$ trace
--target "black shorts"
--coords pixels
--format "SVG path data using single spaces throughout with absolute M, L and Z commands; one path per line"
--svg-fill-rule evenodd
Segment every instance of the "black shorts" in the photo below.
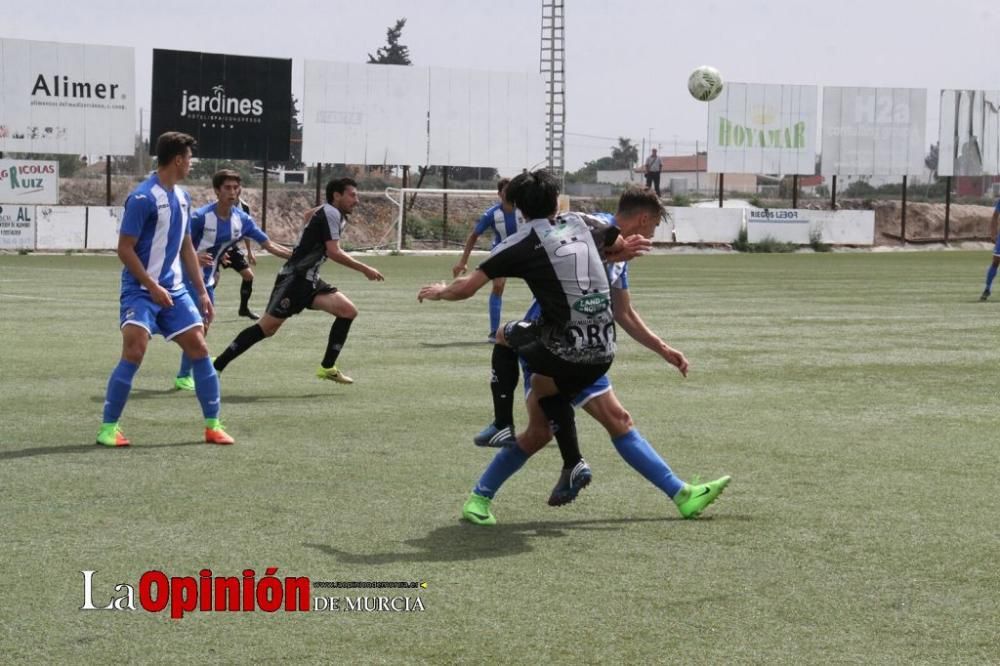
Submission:
M 318 295 L 337 292 L 337 288 L 332 286 L 317 278 L 315 282 L 294 274 L 286 275 L 278 274 L 266 310 L 267 314 L 280 319 L 285 319 L 299 313 L 304 309 L 310 308 L 314 299 Z
M 238 272 L 242 272 L 250 267 L 244 252 L 233 244 L 224 254 L 222 264 L 226 265 L 228 261 L 227 267 L 232 269 Z
M 508 345 L 521 357 L 530 372 L 552 378 L 560 392 L 571 400 L 607 373 L 612 365 L 611 361 L 593 364 L 572 362 L 558 357 L 546 348 L 539 338 L 537 326 L 534 322 L 508 322 L 504 327 L 504 335 Z

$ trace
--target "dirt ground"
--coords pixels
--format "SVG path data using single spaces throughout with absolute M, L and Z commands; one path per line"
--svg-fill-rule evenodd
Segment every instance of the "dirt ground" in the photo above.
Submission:
M 394 245 L 391 237 L 398 210 L 381 192 L 362 193 L 361 204 L 351 217 L 345 236 L 345 244 L 355 248 L 387 247 Z M 277 242 L 294 243 L 304 221 L 303 213 L 315 204 L 315 189 L 276 187 L 268 190 L 267 232 Z M 908 242 L 944 241 L 945 204 L 909 202 L 907 206 L 905 235 Z M 415 239 L 411 247 L 440 247 L 441 225 L 443 210 L 441 195 L 420 195 L 408 213 L 411 228 L 418 234 L 422 231 L 427 240 Z M 901 236 L 902 210 L 900 201 L 864 201 L 842 200 L 837 202 L 842 209 L 874 208 L 876 220 L 875 245 L 899 245 Z M 952 204 L 949 216 L 949 240 L 988 240 L 992 207 L 986 206 Z M 486 207 L 493 204 L 494 199 L 448 197 L 448 247 L 459 248 L 472 225 Z M 103 178 L 89 179 L 64 179 L 60 181 L 60 205 L 95 205 L 104 203 L 106 186 Z M 136 183 L 134 178 L 116 177 L 112 179 L 112 203 L 119 206 Z M 244 188 L 244 195 L 256 219 L 261 222 L 262 191 L 258 188 Z M 215 199 L 210 186 L 187 186 L 196 207 Z M 585 211 L 597 210 L 602 201 L 573 198 L 573 208 Z M 826 207 L 825 203 L 810 203 L 802 207 Z

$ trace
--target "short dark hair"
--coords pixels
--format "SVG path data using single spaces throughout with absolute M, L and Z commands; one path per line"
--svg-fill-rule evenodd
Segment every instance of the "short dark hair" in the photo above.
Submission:
M 560 183 L 554 175 L 545 170 L 538 170 L 533 172 L 525 172 L 512 179 L 507 188 L 507 199 L 517 207 L 527 219 L 538 219 L 551 217 L 558 209 L 558 199 L 560 192 Z
M 241 185 L 241 175 L 237 171 L 230 169 L 221 169 L 214 174 L 212 179 L 213 189 L 217 190 L 221 188 L 224 183 L 228 180 L 234 180 Z
M 175 157 L 184 155 L 189 148 L 193 151 L 197 144 L 196 140 L 192 136 L 185 133 L 173 131 L 168 131 L 160 135 L 157 140 L 156 149 L 157 162 L 159 166 L 164 166 L 170 163 Z
M 643 212 L 647 212 L 658 218 L 663 218 L 666 212 L 659 198 L 653 190 L 647 187 L 629 186 L 624 190 L 619 199 L 617 210 L 617 215 L 627 216 Z
M 497 184 L 497 194 L 501 194 L 504 188 L 508 186 L 510 182 L 510 179 L 505 177 L 500 179 Z
M 338 193 L 343 194 L 348 186 L 358 187 L 356 181 L 348 177 L 343 177 L 330 180 L 326 187 L 326 202 L 332 204 L 334 193 Z

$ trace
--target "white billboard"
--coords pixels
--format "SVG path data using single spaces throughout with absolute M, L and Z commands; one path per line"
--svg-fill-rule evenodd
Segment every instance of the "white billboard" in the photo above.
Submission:
M 941 90 L 938 166 L 938 176 L 972 176 L 1000 174 L 1000 91 L 962 90 Z
M 924 169 L 927 90 L 904 88 L 839 87 L 823 87 L 822 156 L 821 173 L 825 175 L 876 175 L 895 176 L 921 173 Z
M 58 161 L 18 160 L 0 159 L 0 203 L 21 203 L 58 204 Z
M 522 168 L 542 167 L 546 163 L 545 136 L 545 84 L 541 75 L 534 73 L 491 72 L 438 68 L 430 68 L 429 147 L 428 164 L 479 167 L 494 167 L 505 172 L 519 172 Z
M 134 52 L 133 48 L 0 39 L 0 151 L 26 153 L 130 155 L 135 151 Z
M 770 84 L 727 83 L 721 95 L 709 103 L 709 137 L 707 171 L 717 173 L 785 174 L 802 174 L 811 175 L 815 173 L 817 110 L 817 86 Z
M 35 206 L 0 205 L 0 249 L 34 249 L 36 232 L 35 225 Z
M 312 163 L 439 165 L 493 167 L 501 170 L 534 166 L 545 159 L 544 83 L 538 74 L 341 63 L 307 60 L 305 64 L 305 88 L 303 98 L 303 162 Z
M 381 164 L 426 164 L 427 150 L 428 69 L 404 66 L 356 64 L 306 60 L 304 67 L 303 124 L 303 162 L 310 163 Z

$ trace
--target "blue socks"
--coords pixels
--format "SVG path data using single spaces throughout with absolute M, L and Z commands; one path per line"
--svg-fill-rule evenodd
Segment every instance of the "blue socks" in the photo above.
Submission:
M 684 483 L 674 474 L 669 466 L 643 437 L 633 428 L 623 435 L 611 439 L 620 456 L 641 475 L 672 498 L 684 487 Z
M 475 494 L 492 499 L 506 480 L 508 479 L 522 467 L 529 457 L 519 446 L 512 446 L 500 450 L 486 469 L 473 490 Z
M 104 405 L 103 418 L 103 423 L 113 423 L 118 422 L 128 399 L 134 377 L 139 366 L 121 358 L 118 364 L 111 373 L 108 383 Z
M 993 266 L 992 262 L 987 272 L 985 288 L 987 291 L 991 291 L 991 286 L 995 277 L 996 277 L 998 270 L 998 266 L 994 265 Z
M 502 296 L 491 293 L 489 297 L 490 335 L 495 336 L 500 323 L 502 300 Z
M 204 418 L 218 418 L 221 404 L 220 393 L 220 384 L 217 373 L 212 364 L 210 358 L 207 356 L 192 362 L 193 373 L 196 395 L 201 405 Z
M 192 363 L 190 359 L 182 352 L 181 358 L 181 362 L 179 370 L 177 374 L 177 378 L 189 377 L 192 373 Z

